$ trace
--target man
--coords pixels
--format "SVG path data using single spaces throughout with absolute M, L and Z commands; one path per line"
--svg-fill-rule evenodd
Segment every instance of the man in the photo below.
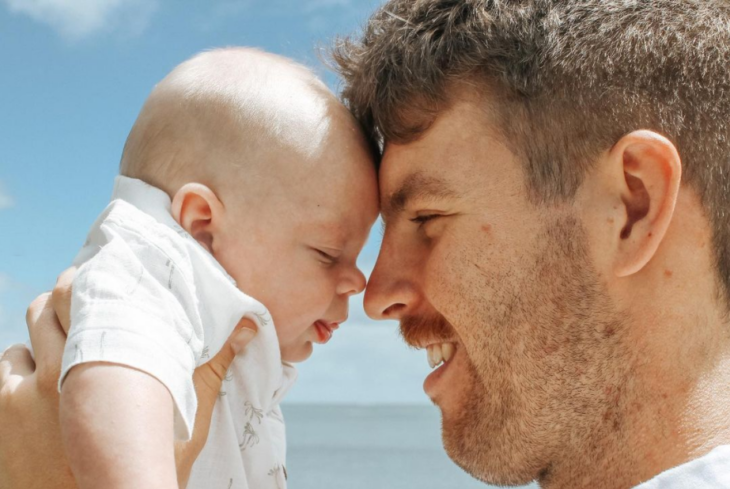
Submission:
M 644 487 L 730 487 L 730 71 L 730 4 L 725 1 L 660 0 L 641 2 L 625 0 L 391 0 L 372 16 L 361 38 L 342 42 L 333 53 L 345 82 L 343 94 L 352 111 L 385 147 L 380 170 L 381 211 L 385 225 L 382 250 L 366 291 L 365 308 L 372 318 L 399 320 L 405 341 L 427 350 L 431 365 L 442 365 L 426 379 L 424 389 L 443 412 L 443 444 L 453 460 L 474 476 L 492 484 L 517 484 L 538 480 L 543 488 L 630 488 L 677 466 Z
M 631 488 L 657 488 L 730 487 L 730 191 L 730 7 L 725 1 L 535 0 L 393 0 L 374 13 L 361 39 L 345 41 L 333 53 L 345 80 L 344 97 L 360 120 L 384 145 L 379 179 L 385 230 L 381 254 L 366 291 L 365 306 L 372 317 L 399 319 L 406 342 L 427 349 L 432 364 L 444 363 L 426 380 L 425 389 L 442 411 L 444 444 L 451 457 L 474 476 L 492 483 L 516 484 L 536 479 L 546 488 Z

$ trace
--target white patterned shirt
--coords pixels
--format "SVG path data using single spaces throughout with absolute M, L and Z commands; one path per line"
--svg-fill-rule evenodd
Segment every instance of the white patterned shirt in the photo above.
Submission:
M 87 241 L 74 262 L 79 268 L 73 282 L 71 309 L 71 326 L 64 353 L 59 389 L 70 368 L 81 363 L 102 361 L 133 367 L 154 376 L 170 391 L 175 406 L 174 425 L 176 439 L 189 439 L 192 433 L 197 403 L 192 377 L 195 368 L 207 361 L 218 352 L 242 317 L 248 317 L 257 323 L 259 331 L 242 356 L 237 357 L 232 364 L 215 407 L 208 441 L 193 468 L 188 488 L 257 489 L 285 489 L 285 429 L 279 403 L 296 378 L 294 366 L 282 361 L 275 329 L 270 314 L 262 304 L 240 291 L 233 280 L 210 254 L 175 222 L 171 214 L 171 201 L 166 193 L 139 180 L 120 176 L 116 179 L 111 202 L 92 226 Z

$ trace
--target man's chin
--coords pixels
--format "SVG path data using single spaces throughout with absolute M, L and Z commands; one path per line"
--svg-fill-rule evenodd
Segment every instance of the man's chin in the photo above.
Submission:
M 534 466 L 534 461 L 528 461 L 516 447 L 515 440 L 508 440 L 502 425 L 503 420 L 499 420 L 494 412 L 488 408 L 486 400 L 473 397 L 467 399 L 451 400 L 439 399 L 434 402 L 442 412 L 442 441 L 446 452 L 451 460 L 471 476 L 487 484 L 508 486 L 528 484 L 537 478 L 538 472 Z
M 524 485 L 534 481 L 537 475 L 520 467 L 516 467 L 513 461 L 506 460 L 506 453 L 497 453 L 498 448 L 490 446 L 465 446 L 459 434 L 450 432 L 448 426 L 444 422 L 442 437 L 445 450 L 450 459 L 468 474 L 482 482 L 493 485 L 506 486 Z

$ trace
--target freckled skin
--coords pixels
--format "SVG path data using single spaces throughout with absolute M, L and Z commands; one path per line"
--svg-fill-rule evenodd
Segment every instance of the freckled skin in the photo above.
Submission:
M 454 342 L 455 355 L 426 381 L 425 390 L 442 412 L 442 439 L 449 456 L 472 476 L 493 484 L 512 485 L 537 480 L 543 489 L 628 489 L 664 471 L 705 455 L 710 449 L 730 443 L 729 417 L 730 347 L 726 305 L 720 303 L 715 256 L 697 249 L 711 243 L 711 229 L 699 196 L 690 187 L 680 187 L 679 155 L 669 140 L 647 130 L 631 133 L 600 155 L 571 202 L 534 203 L 521 161 L 500 138 L 482 98 L 464 89 L 417 141 L 386 145 L 379 176 L 381 207 L 386 225 L 381 250 L 366 291 L 364 306 L 373 319 L 399 319 L 404 341 L 420 347 L 436 342 Z M 633 180 L 626 177 L 626 155 L 633 154 L 632 164 L 640 169 Z M 667 271 L 682 278 L 681 290 L 667 276 Z
M 619 367 L 611 360 L 623 355 L 618 341 L 624 328 L 606 297 L 584 254 L 580 229 L 575 221 L 568 219 L 550 221 L 520 256 L 509 264 L 490 259 L 478 248 L 458 247 L 453 254 L 454 260 L 441 271 L 443 277 L 461 277 L 460 283 L 439 283 L 446 295 L 441 301 L 461 299 L 462 312 L 454 312 L 448 319 L 461 336 L 469 357 L 468 375 L 462 390 L 467 395 L 442 402 L 444 445 L 450 456 L 468 472 L 489 483 L 508 484 L 526 483 L 538 477 L 549 478 L 549 465 L 560 458 L 560 452 L 566 449 L 588 451 L 592 441 L 584 434 L 604 432 L 603 437 L 612 436 L 622 425 L 618 407 L 623 401 L 623 394 L 615 386 L 628 384 L 630 361 Z M 474 273 L 470 262 L 480 263 L 484 272 Z M 605 315 L 592 315 L 591 310 L 607 310 Z M 481 294 L 489 295 L 490 301 L 486 304 Z M 466 325 L 483 325 L 472 330 Z
M 451 391 L 434 400 L 443 412 L 443 443 L 450 457 L 473 476 L 492 484 L 523 484 L 535 479 L 550 483 L 554 470 L 573 474 L 565 453 L 580 453 L 584 463 L 597 463 L 605 454 L 594 440 L 621 439 L 625 426 L 621 408 L 631 396 L 630 380 L 633 359 L 620 347 L 627 329 L 590 262 L 584 230 L 571 209 L 542 208 L 531 204 L 524 189 L 520 166 L 506 149 L 470 128 L 477 126 L 467 109 L 460 113 L 445 115 L 418 144 L 387 147 L 380 174 L 382 195 L 388 196 L 409 170 L 438 173 L 451 156 L 465 168 L 448 176 L 450 183 L 468 197 L 442 204 L 429 201 L 425 206 L 451 216 L 437 219 L 417 231 L 405 217 L 387 222 L 381 254 L 366 295 L 366 306 L 370 312 L 387 307 L 401 317 L 403 337 L 413 343 L 420 338 L 457 336 L 460 342 L 452 369 L 458 373 Z M 473 155 L 489 154 L 488 163 Z

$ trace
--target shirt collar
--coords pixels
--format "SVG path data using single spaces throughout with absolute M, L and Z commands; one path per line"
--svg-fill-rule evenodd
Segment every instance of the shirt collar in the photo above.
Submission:
M 166 224 L 170 224 L 170 220 L 174 221 L 171 214 L 171 198 L 166 192 L 147 183 L 141 180 L 120 175 L 118 175 L 115 179 L 111 200 L 123 200 L 131 204 L 157 220 Z
M 704 456 L 663 472 L 652 479 L 635 487 L 634 489 L 678 489 L 697 488 L 730 489 L 730 444 L 717 447 Z

